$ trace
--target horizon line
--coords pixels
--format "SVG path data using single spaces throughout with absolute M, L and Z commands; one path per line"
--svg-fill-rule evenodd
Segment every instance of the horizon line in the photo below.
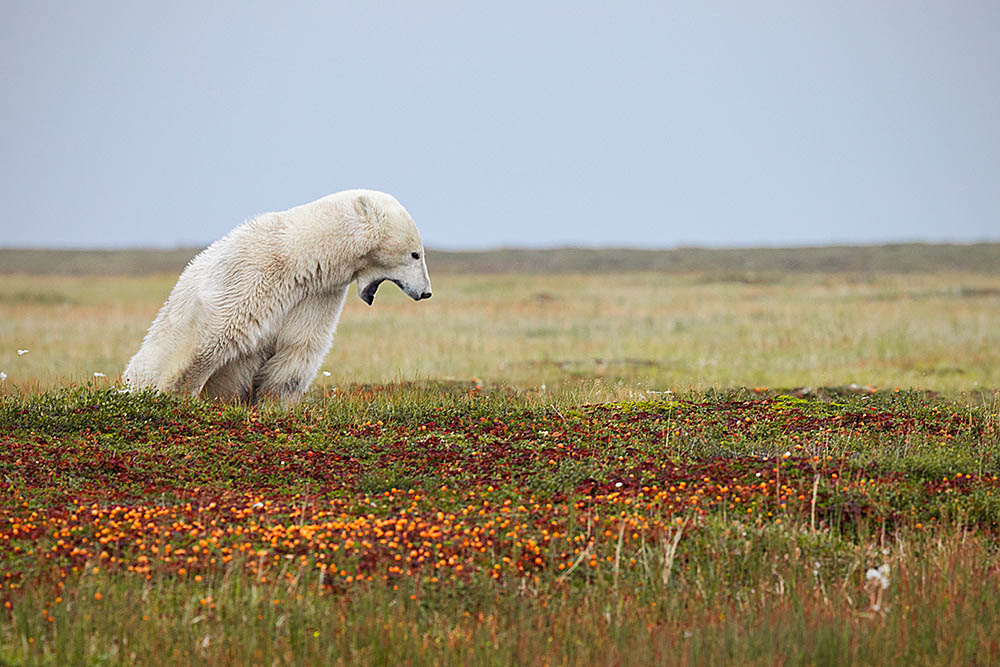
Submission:
M 910 239 L 867 241 L 834 240 L 829 242 L 780 244 L 767 242 L 742 244 L 714 244 L 680 243 L 669 246 L 640 246 L 610 243 L 604 244 L 566 243 L 531 245 L 508 245 L 451 247 L 430 245 L 425 246 L 427 251 L 459 254 L 464 253 L 482 253 L 512 251 L 562 251 L 569 250 L 602 251 L 666 252 L 686 250 L 782 250 L 840 248 L 877 248 L 907 246 L 955 246 L 1000 245 L 1000 238 L 984 238 L 971 240 L 926 240 Z M 100 246 L 96 245 L 0 245 L 0 251 L 97 252 L 162 252 L 199 251 L 208 247 L 211 243 L 201 244 Z

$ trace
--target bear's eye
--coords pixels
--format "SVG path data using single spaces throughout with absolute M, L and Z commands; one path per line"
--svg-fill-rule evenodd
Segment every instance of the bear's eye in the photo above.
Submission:
M 412 258 L 416 260 L 419 260 L 420 258 L 420 253 L 418 252 L 412 252 L 411 255 Z

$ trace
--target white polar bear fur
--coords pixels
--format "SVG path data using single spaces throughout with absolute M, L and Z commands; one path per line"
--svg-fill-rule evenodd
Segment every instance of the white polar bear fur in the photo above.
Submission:
M 309 386 L 330 347 L 350 283 L 357 281 L 359 296 L 370 305 L 380 281 L 395 281 L 414 300 L 432 295 L 421 240 L 411 217 L 393 196 L 370 190 L 348 190 L 281 212 L 264 214 L 242 224 L 201 252 L 188 264 L 149 329 L 139 349 L 122 374 L 130 389 L 150 388 L 169 393 L 253 402 L 266 395 L 287 404 L 296 402 Z

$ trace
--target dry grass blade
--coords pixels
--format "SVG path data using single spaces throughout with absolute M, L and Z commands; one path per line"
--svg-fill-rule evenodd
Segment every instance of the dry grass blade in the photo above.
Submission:
M 679 542 L 680 542 L 684 529 L 689 521 L 689 517 L 686 517 L 683 521 L 673 532 L 672 538 L 669 534 L 663 536 L 662 540 L 663 548 L 663 559 L 661 577 L 661 582 L 664 587 L 668 585 L 670 580 Z

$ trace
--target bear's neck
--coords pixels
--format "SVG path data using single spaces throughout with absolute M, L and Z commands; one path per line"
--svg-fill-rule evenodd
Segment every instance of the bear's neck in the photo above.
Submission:
M 353 211 L 343 211 L 336 204 L 323 201 L 295 208 L 280 214 L 283 220 L 281 239 L 282 250 L 295 281 L 304 281 L 324 291 L 346 286 L 361 268 L 364 257 L 370 250 L 364 225 L 352 215 Z

